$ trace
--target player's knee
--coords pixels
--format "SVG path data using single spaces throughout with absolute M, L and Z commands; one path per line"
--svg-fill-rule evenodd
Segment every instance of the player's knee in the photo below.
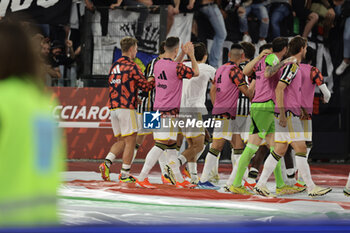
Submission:
M 274 152 L 281 156 L 284 156 L 288 148 L 288 143 L 279 143 L 275 145 Z
M 296 153 L 301 154 L 299 153 L 303 154 L 306 154 L 307 152 L 307 147 L 305 142 L 303 145 L 294 146 L 295 153 L 298 154 Z
M 222 145 L 221 141 L 214 140 L 211 146 L 212 149 L 213 147 L 213 149 L 221 151 L 223 146 L 223 143 Z
M 202 144 L 198 143 L 196 143 L 192 145 L 192 147 L 194 151 L 194 153 L 198 153 L 202 150 L 203 146 L 203 142 Z

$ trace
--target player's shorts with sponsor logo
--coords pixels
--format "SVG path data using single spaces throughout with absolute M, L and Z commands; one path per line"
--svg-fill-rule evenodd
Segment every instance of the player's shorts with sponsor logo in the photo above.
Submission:
M 294 116 L 292 113 L 288 112 L 286 113 L 287 121 L 287 126 L 283 127 L 279 125 L 279 114 L 275 119 L 275 125 L 276 129 L 275 136 L 275 142 L 284 143 L 288 143 L 300 141 L 305 141 L 304 132 L 300 118 L 298 116 Z
M 132 135 L 132 134 L 137 132 L 138 130 L 137 114 L 135 109 L 116 108 L 118 109 L 111 109 L 110 111 L 112 128 L 115 137 L 120 136 L 127 136 Z
M 137 113 L 138 127 L 138 135 L 143 135 L 152 134 L 152 130 L 150 129 L 145 129 L 144 126 L 144 118 L 143 113 Z
M 186 113 L 180 114 L 180 116 L 179 120 L 183 120 L 185 123 L 185 127 L 180 128 L 180 130 L 185 137 L 188 138 L 193 138 L 197 137 L 201 135 L 205 135 L 205 130 L 203 126 L 204 125 L 197 124 L 197 122 L 203 122 L 202 114 L 197 112 L 198 113 Z
M 251 117 L 250 134 L 258 134 L 260 138 L 265 139 L 266 135 L 270 134 L 275 132 L 275 124 L 274 115 L 275 105 L 273 101 L 269 99 L 269 101 L 261 103 L 252 103 L 251 106 L 250 113 Z

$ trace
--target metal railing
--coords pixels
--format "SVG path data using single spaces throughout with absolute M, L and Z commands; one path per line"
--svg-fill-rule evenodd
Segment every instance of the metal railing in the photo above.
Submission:
M 141 37 L 142 41 L 139 44 L 139 51 L 143 51 L 147 53 L 157 54 L 159 42 L 165 40 L 167 27 L 167 6 L 163 5 L 146 7 L 143 5 L 137 5 L 135 6 L 121 6 L 109 10 L 108 35 L 115 43 L 111 45 L 102 45 L 102 37 L 100 27 L 100 15 L 97 9 L 94 13 L 90 11 L 86 11 L 82 27 L 82 47 L 83 67 L 82 71 L 83 79 L 91 79 L 104 77 L 108 71 L 115 55 L 118 51 L 120 39 L 125 36 L 135 36 L 135 32 L 137 25 L 136 20 L 137 14 L 133 13 L 140 9 L 148 8 L 151 11 L 145 23 L 144 32 Z

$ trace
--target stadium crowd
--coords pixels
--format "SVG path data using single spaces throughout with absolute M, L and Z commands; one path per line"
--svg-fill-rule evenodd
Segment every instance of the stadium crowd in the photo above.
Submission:
M 208 63 L 214 67 L 218 67 L 222 49 L 225 40 L 236 42 L 240 41 L 255 42 L 259 47 L 279 36 L 293 36 L 299 34 L 315 41 L 322 41 L 328 47 L 334 26 L 340 28 L 343 35 L 343 61 L 339 64 L 333 64 L 337 68 L 335 73 L 340 76 L 350 64 L 350 0 L 344 0 L 169 0 L 165 1 L 153 0 L 105 0 L 101 1 L 89 0 L 73 0 L 69 25 L 38 25 L 40 30 L 35 33 L 40 45 L 40 52 L 47 65 L 47 85 L 60 86 L 75 86 L 77 78 L 81 76 L 82 65 L 81 54 L 82 25 L 86 10 L 101 13 L 101 21 L 103 40 L 105 44 L 111 42 L 106 29 L 102 25 L 107 23 L 104 15 L 118 6 L 145 6 L 135 10 L 141 13 L 138 20 L 136 38 L 140 37 L 143 29 L 143 23 L 150 11 L 154 11 L 154 7 L 163 4 L 168 5 L 167 31 L 170 31 L 175 16 L 180 13 L 194 13 L 191 41 L 206 43 L 207 38 L 213 38 L 213 48 L 209 53 Z

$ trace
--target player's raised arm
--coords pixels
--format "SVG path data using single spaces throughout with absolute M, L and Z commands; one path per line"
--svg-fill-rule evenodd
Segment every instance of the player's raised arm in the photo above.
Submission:
M 195 58 L 194 51 L 194 47 L 192 43 L 186 43 L 185 47 L 184 45 L 183 48 L 185 53 L 187 54 L 191 61 L 192 68 L 194 75 L 193 73 L 193 77 L 199 76 L 199 69 L 198 64 Z
M 178 62 L 182 62 L 184 59 L 184 57 L 186 54 L 184 50 L 185 46 L 189 43 L 190 43 L 192 42 L 188 42 L 184 45 L 183 43 L 181 46 L 181 50 L 179 54 L 176 58 L 175 61 Z
M 266 49 L 262 51 L 259 55 L 259 56 L 256 57 L 248 63 L 246 64 L 243 70 L 243 72 L 246 76 L 250 76 L 254 72 L 254 68 L 257 63 L 265 56 L 266 56 L 273 52 L 269 49 Z
M 265 78 L 269 78 L 273 76 L 276 73 L 283 67 L 287 64 L 290 63 L 296 63 L 297 61 L 297 59 L 296 58 L 292 56 L 282 61 L 275 65 L 271 66 L 267 66 L 264 74 Z M 270 64 L 267 57 L 267 63 Z

